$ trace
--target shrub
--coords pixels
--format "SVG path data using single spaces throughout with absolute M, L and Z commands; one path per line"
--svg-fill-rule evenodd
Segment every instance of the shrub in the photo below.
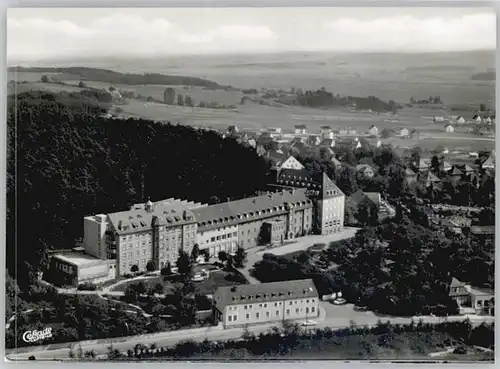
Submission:
M 95 284 L 88 282 L 80 284 L 79 284 L 77 288 L 79 290 L 95 291 L 97 288 L 97 286 Z

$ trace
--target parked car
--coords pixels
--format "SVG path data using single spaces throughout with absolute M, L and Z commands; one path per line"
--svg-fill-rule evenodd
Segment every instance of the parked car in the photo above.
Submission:
M 307 320 L 300 323 L 300 325 L 304 327 L 314 326 L 318 323 L 316 321 L 312 320 Z
M 338 298 L 334 300 L 331 302 L 335 305 L 342 305 L 346 303 L 346 300 L 343 298 Z

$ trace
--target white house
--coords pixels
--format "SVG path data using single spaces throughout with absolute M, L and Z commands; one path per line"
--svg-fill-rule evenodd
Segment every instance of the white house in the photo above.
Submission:
M 307 129 L 306 125 L 295 125 L 295 134 L 307 134 Z
M 448 124 L 444 126 L 446 132 L 451 133 L 455 132 L 454 131 L 454 127 L 450 124 Z
M 400 131 L 400 136 L 404 138 L 408 138 L 410 136 L 410 132 L 408 128 L 402 128 Z
M 456 119 L 456 123 L 459 124 L 465 124 L 466 122 L 464 118 L 462 116 L 458 116 Z
M 445 118 L 444 120 L 444 117 L 440 116 L 435 116 L 434 119 L 434 123 L 440 122 L 444 122 Z
M 378 128 L 374 125 L 372 125 L 369 129 L 368 131 L 370 135 L 376 136 L 380 133 L 379 132 Z
M 472 118 L 473 122 L 477 123 L 481 123 L 482 120 L 480 116 L 478 115 L 476 115 Z

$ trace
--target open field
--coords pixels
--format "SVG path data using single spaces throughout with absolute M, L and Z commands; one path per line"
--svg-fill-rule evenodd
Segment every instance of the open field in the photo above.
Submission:
M 495 67 L 495 51 L 424 53 L 365 53 L 302 52 L 236 55 L 176 56 L 157 58 L 117 58 L 84 59 L 38 63 L 37 66 L 80 66 L 109 69 L 125 73 L 157 73 L 198 77 L 209 79 L 224 85 L 230 85 L 240 88 L 289 88 L 317 89 L 323 86 L 335 94 L 358 96 L 374 95 L 384 100 L 394 100 L 400 102 L 408 102 L 410 98 L 423 99 L 429 96 L 440 96 L 447 105 L 475 105 L 494 101 L 495 84 L 494 80 L 479 81 L 470 79 L 475 74 L 485 72 Z
M 425 99 L 429 96 L 440 96 L 448 108 L 440 109 L 435 106 L 405 108 L 396 115 L 317 109 L 298 107 L 271 107 L 249 102 L 239 105 L 243 95 L 241 91 L 207 90 L 201 87 L 181 86 L 172 86 L 178 93 L 191 96 L 196 105 L 201 101 L 230 105 L 236 105 L 237 109 L 210 109 L 175 106 L 131 100 L 128 105 L 121 106 L 124 116 L 163 120 L 190 125 L 223 128 L 236 123 L 240 128 L 258 129 L 273 126 L 291 130 L 295 124 L 307 124 L 309 132 L 319 132 L 319 126 L 329 125 L 335 128 L 352 127 L 360 134 L 374 124 L 380 129 L 416 128 L 421 134 L 420 140 L 404 140 L 392 138 L 381 142 L 407 147 L 416 145 L 431 149 L 439 145 L 449 148 L 467 150 L 491 149 L 494 145 L 494 140 L 476 136 L 458 129 L 454 134 L 444 132 L 444 123 L 432 124 L 433 116 L 453 117 L 461 115 L 469 120 L 482 102 L 494 108 L 495 81 L 479 81 L 470 79 L 473 74 L 484 72 L 494 67 L 494 52 L 485 52 L 468 53 L 404 54 L 369 54 L 295 53 L 283 54 L 197 57 L 193 56 L 137 60 L 128 59 L 114 60 L 100 59 L 64 63 L 65 66 L 87 66 L 110 69 L 126 73 L 158 73 L 206 78 L 221 84 L 242 88 L 284 88 L 318 89 L 323 86 L 335 94 L 357 96 L 373 95 L 385 100 L 394 100 L 400 103 L 409 102 L 410 98 Z M 51 91 L 77 90 L 75 76 L 61 75 L 56 77 L 74 86 L 38 83 L 43 73 L 18 72 L 17 81 L 32 81 L 18 86 L 18 92 L 40 88 Z M 119 89 L 163 101 L 164 85 L 114 85 Z M 109 88 L 109 83 L 96 81 L 84 81 L 90 88 Z M 14 73 L 10 72 L 7 79 L 15 79 Z

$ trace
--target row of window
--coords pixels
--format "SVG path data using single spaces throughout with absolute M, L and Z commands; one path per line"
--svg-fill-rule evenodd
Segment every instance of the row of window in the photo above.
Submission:
M 305 309 L 305 313 L 307 314 L 311 313 L 311 314 L 315 313 L 315 307 L 306 307 Z M 231 322 L 236 322 L 238 317 L 235 313 L 235 315 L 228 315 L 228 321 Z M 254 314 L 256 319 L 260 319 L 262 313 L 258 312 Z M 250 320 L 251 316 L 251 314 L 246 312 L 245 317 L 246 320 Z M 301 308 L 296 308 L 294 313 L 299 314 L 303 309 Z M 265 314 L 266 318 L 270 318 L 271 313 L 269 312 L 271 311 L 266 311 Z M 278 317 L 280 316 L 280 310 L 275 310 L 275 316 Z M 291 309 L 286 309 L 286 314 L 288 317 L 291 313 Z
M 151 240 L 151 234 L 149 233 L 133 233 L 135 234 L 126 235 L 121 237 L 120 240 L 121 241 L 133 240 L 134 239 L 142 238 L 146 240 Z
M 237 232 L 231 232 L 233 233 L 229 233 L 217 236 L 211 237 L 210 242 L 214 242 L 220 240 L 229 239 L 233 237 L 237 237 Z M 208 239 L 206 243 L 209 243 Z

